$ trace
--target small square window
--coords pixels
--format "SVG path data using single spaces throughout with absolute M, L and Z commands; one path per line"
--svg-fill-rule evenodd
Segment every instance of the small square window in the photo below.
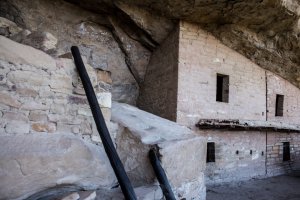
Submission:
M 229 77 L 228 75 L 218 74 L 217 73 L 216 90 L 216 101 L 220 102 L 224 102 L 228 103 L 229 101 Z
M 213 142 L 208 142 L 207 145 L 207 162 L 215 162 L 215 143 Z
M 284 95 L 281 95 L 277 94 L 276 97 L 276 105 L 275 116 L 283 116 L 283 109 L 284 99 Z
M 290 143 L 288 142 L 283 142 L 283 161 L 290 161 Z

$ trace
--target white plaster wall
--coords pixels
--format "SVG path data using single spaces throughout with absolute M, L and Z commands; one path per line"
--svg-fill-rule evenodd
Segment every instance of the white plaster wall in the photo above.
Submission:
M 198 25 L 182 22 L 180 24 L 178 84 L 177 122 L 181 124 L 186 125 L 193 128 L 199 119 L 209 118 L 220 119 L 235 119 L 262 120 L 266 120 L 266 88 L 265 71 L 240 54 L 222 44 L 210 34 L 203 31 Z M 216 73 L 229 75 L 229 103 L 216 102 Z

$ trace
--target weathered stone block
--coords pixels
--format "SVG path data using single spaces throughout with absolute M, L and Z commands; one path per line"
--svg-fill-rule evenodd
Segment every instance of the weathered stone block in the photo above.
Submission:
M 1 198 L 6 199 L 25 199 L 30 196 L 47 188 L 58 187 L 68 185 L 68 188 L 88 190 L 93 190 L 102 187 L 111 187 L 115 181 L 115 177 L 113 171 L 105 154 L 104 149 L 98 146 L 86 143 L 81 139 L 71 135 L 49 134 L 31 134 L 24 136 L 0 136 L 0 190 Z
M 0 103 L 4 104 L 5 105 L 13 107 L 18 108 L 21 106 L 21 103 L 15 98 L 11 96 L 8 92 L 0 91 Z
M 22 42 L 22 43 L 44 51 L 47 51 L 56 48 L 57 40 L 51 33 L 47 32 L 45 32 L 35 31 L 28 35 Z
M 111 108 L 111 106 L 112 98 L 111 93 L 107 92 L 101 92 L 103 93 L 98 93 L 96 94 L 98 102 L 100 106 L 100 107 Z
M 52 123 L 33 123 L 31 126 L 32 130 L 36 131 L 37 132 L 47 132 L 52 133 L 56 131 L 56 124 Z
M 97 77 L 98 81 L 100 81 L 110 84 L 112 84 L 111 73 L 112 72 L 101 70 L 97 70 Z
M 12 134 L 25 134 L 29 133 L 30 127 L 31 126 L 27 123 L 22 121 L 13 121 L 8 123 L 7 122 L 5 129 L 7 133 Z
M 130 178 L 135 186 L 140 186 L 146 183 L 152 183 L 155 178 L 148 156 L 149 149 L 156 146 L 161 156 L 161 163 L 173 188 L 175 194 L 180 198 L 193 199 L 205 199 L 205 187 L 203 175 L 205 170 L 206 162 L 206 140 L 202 137 L 198 136 L 193 132 L 187 128 L 170 121 L 145 112 L 129 105 L 117 103 L 113 103 L 112 108 L 112 121 L 120 124 L 123 128 L 119 128 L 116 140 L 117 151 L 118 151 Z
M 46 121 L 48 117 L 46 113 L 45 112 L 37 111 L 31 111 L 28 118 L 29 118 L 30 121 Z
M 8 73 L 7 76 L 8 81 L 12 82 L 12 83 L 20 85 L 27 84 L 27 86 L 32 86 L 30 85 L 37 86 L 45 86 L 49 84 L 49 78 L 44 74 L 40 74 L 35 72 L 25 71 L 12 71 Z
M 4 112 L 3 120 L 4 119 L 8 121 L 18 121 L 27 122 L 28 120 L 27 116 L 23 113 L 19 112 Z
M 21 31 L 22 29 L 19 27 L 13 22 L 5 18 L 1 17 L 0 18 L 0 30 L 1 34 L 0 35 L 3 35 L 7 37 L 14 35 Z
M 31 101 L 29 102 L 24 103 L 21 107 L 21 109 L 26 110 L 30 110 L 28 111 L 35 110 L 47 110 L 51 107 L 48 105 L 46 105 L 42 103 L 38 102 Z
M 38 93 L 37 91 L 33 89 L 23 88 L 17 87 L 16 91 L 20 96 L 25 97 L 35 97 L 39 94 Z
M 54 59 L 50 56 L 41 51 L 38 50 L 28 46 L 17 43 L 2 36 L 0 36 L 0 59 L 14 63 L 29 64 L 41 69 L 50 70 L 54 70 L 56 67 L 56 63 Z

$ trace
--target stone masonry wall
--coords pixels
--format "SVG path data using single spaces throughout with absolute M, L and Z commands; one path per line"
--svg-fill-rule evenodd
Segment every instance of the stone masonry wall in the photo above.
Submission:
M 178 89 L 177 122 L 193 128 L 200 118 L 227 119 L 265 120 L 266 116 L 266 96 L 265 71 L 255 64 L 243 56 L 224 45 L 210 34 L 203 31 L 198 25 L 182 22 L 180 24 L 179 48 Z M 229 75 L 229 103 L 216 102 L 216 79 L 217 73 Z
M 219 41 L 208 33 L 204 31 L 198 25 L 182 22 L 180 23 L 179 46 L 178 87 L 177 123 L 196 129 L 195 124 L 201 119 L 241 119 L 295 124 L 299 124 L 300 110 L 300 94 L 299 89 L 287 81 L 270 72 L 264 70 L 241 55 L 220 43 Z M 205 131 L 201 130 L 198 133 L 207 137 L 208 142 L 215 142 L 216 152 L 216 161 L 211 163 L 207 163 L 206 174 L 207 183 L 210 184 L 248 179 L 259 176 L 285 174 L 288 169 L 288 162 L 282 162 L 282 142 L 290 142 L 292 162 L 299 162 L 299 133 L 290 133 L 242 131 L 210 130 Z M 229 103 L 216 101 L 216 73 L 229 75 Z M 275 117 L 276 94 L 284 95 L 284 108 L 283 117 Z M 252 149 L 252 155 L 249 154 Z M 239 154 L 235 153 L 239 150 Z
M 295 165 L 299 166 L 300 158 L 300 134 L 298 133 L 285 133 L 269 132 L 267 136 L 267 156 L 266 161 L 267 171 L 267 175 L 270 176 L 278 175 L 283 174 L 290 172 L 291 167 L 292 167 L 292 169 Z M 283 161 L 283 142 L 290 142 L 290 149 L 291 166 L 290 168 L 289 161 Z
M 267 116 L 267 121 L 284 122 L 294 124 L 299 124 L 300 120 L 300 90 L 289 82 L 280 77 L 279 77 L 274 74 L 270 72 L 267 72 L 267 111 L 268 109 Z M 276 94 L 283 95 L 284 95 L 283 116 L 275 116 L 276 100 Z
M 206 172 L 205 172 L 207 184 L 215 184 L 223 182 L 227 182 L 245 180 L 249 179 L 253 177 L 257 177 L 265 175 L 265 161 L 266 155 L 265 150 L 266 142 L 265 144 L 266 132 L 246 131 L 216 131 L 201 131 L 201 135 L 205 136 L 209 142 L 215 142 L 215 162 L 208 162 L 206 166 Z
M 170 120 L 176 121 L 177 95 L 177 86 L 178 64 L 178 38 L 179 30 L 177 29 L 172 32 L 172 33 L 163 43 L 152 55 L 148 66 L 144 82 L 140 90 L 140 95 L 138 101 L 138 105 L 141 109 Z
M 55 133 L 72 133 L 81 137 L 93 143 L 100 143 L 100 139 L 80 80 L 75 67 L 73 60 L 62 58 L 54 59 L 43 52 L 35 49 L 31 47 L 14 42 L 4 37 L 0 36 L 0 75 L 1 79 L 0 92 L 0 132 L 3 134 L 37 134 L 42 132 Z M 109 79 L 108 74 L 102 71 L 93 69 L 90 65 L 86 64 L 86 67 L 97 94 L 98 99 L 105 117 L 107 124 L 110 121 L 111 95 L 110 91 L 106 91 L 99 87 L 100 83 Z

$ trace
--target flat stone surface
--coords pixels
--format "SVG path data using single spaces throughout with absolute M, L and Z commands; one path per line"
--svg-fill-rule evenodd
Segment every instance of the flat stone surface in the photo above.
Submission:
M 116 122 L 127 128 L 138 138 L 145 144 L 155 144 L 166 141 L 170 141 L 190 138 L 194 136 L 192 131 L 187 128 L 176 123 L 146 112 L 130 105 L 121 103 L 113 102 L 112 107 L 112 121 Z
M 52 134 L 41 133 L 37 134 L 19 135 L 15 136 L 5 135 L 0 136 L 0 195 L 2 199 L 25 199 L 33 195 L 36 197 L 42 198 L 50 192 L 48 189 L 62 187 L 66 186 L 70 189 L 76 190 L 80 189 L 89 190 L 93 190 L 99 188 L 111 187 L 115 181 L 115 176 L 104 151 L 102 147 L 87 143 L 81 139 L 70 134 Z
M 2 36 L 0 36 L 0 59 L 3 60 L 14 63 L 28 64 L 33 65 L 39 69 L 52 70 L 56 68 L 56 63 L 54 59 L 50 56 L 41 51 L 36 49 L 32 47 L 17 43 L 9 39 Z
M 206 156 L 206 140 L 185 127 L 181 126 L 176 123 L 143 111 L 135 107 L 125 104 L 117 103 L 113 103 L 112 108 L 112 121 L 121 124 L 116 138 L 117 150 L 131 181 L 134 186 L 143 186 L 145 183 L 150 184 L 156 179 L 148 157 L 149 150 L 154 146 L 158 147 L 161 158 L 161 164 L 164 169 L 175 195 L 181 198 L 203 200 L 205 199 L 204 173 Z
M 300 200 L 300 177 L 284 176 L 278 176 L 276 177 L 269 178 L 258 180 L 254 180 L 248 181 L 232 184 L 226 184 L 218 186 L 211 187 L 211 186 L 207 187 L 207 200 L 254 200 L 252 199 L 259 200 Z

